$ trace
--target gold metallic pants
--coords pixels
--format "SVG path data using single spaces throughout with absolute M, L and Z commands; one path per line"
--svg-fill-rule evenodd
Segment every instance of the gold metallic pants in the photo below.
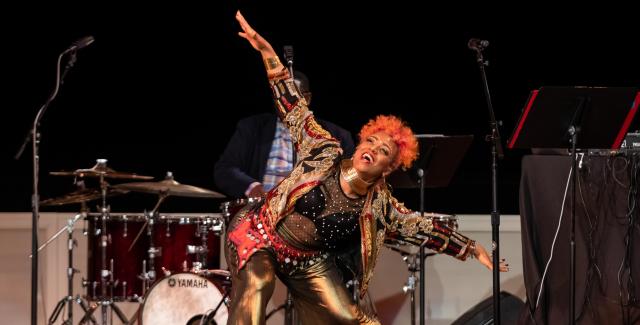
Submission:
M 342 282 L 342 278 L 333 259 L 329 258 L 302 270 L 295 271 L 291 276 L 279 272 L 276 259 L 268 250 L 262 249 L 254 253 L 243 269 L 237 270 L 235 266 L 235 252 L 226 247 L 225 251 L 228 264 L 231 269 L 232 278 L 231 307 L 227 325 L 234 325 L 265 324 L 266 306 L 274 290 L 277 275 L 288 288 L 293 296 L 295 310 L 302 325 L 351 324 L 380 324 L 377 320 L 369 318 L 351 299 L 349 294 Z

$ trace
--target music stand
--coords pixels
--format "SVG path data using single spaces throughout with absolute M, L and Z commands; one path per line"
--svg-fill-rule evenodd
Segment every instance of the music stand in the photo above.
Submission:
M 434 134 L 415 135 L 418 140 L 420 153 L 418 158 L 411 167 L 405 171 L 398 169 L 387 177 L 387 182 L 396 188 L 420 188 L 420 212 L 422 217 L 424 217 L 424 187 L 435 188 L 448 186 L 473 139 L 473 135 L 465 135 L 449 136 Z M 419 246 L 420 260 L 420 304 L 419 308 L 420 318 L 420 325 L 424 325 L 425 287 L 425 270 L 424 263 L 426 258 L 424 245 L 428 241 L 426 240 Z
M 538 90 L 532 91 L 512 136 L 508 143 L 508 148 L 570 148 L 572 164 L 571 170 L 572 192 L 572 202 L 570 228 L 570 288 L 571 292 L 570 311 L 570 324 L 575 324 L 575 210 L 577 155 L 577 149 L 618 149 L 637 111 L 640 100 L 640 88 L 636 87 L 542 87 Z

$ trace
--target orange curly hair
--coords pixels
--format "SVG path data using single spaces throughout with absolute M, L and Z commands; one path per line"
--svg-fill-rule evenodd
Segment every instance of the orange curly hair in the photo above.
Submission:
M 393 161 L 393 166 L 395 167 L 402 166 L 403 169 L 409 168 L 418 155 L 418 142 L 413 132 L 410 128 L 404 121 L 397 117 L 392 115 L 379 115 L 368 121 L 362 128 L 359 133 L 359 140 L 361 142 L 369 136 L 378 132 L 383 132 L 389 135 L 395 143 L 398 149 L 398 151 Z

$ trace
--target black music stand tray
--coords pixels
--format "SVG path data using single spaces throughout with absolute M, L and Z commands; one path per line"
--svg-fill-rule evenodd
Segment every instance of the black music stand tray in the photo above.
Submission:
M 398 169 L 387 177 L 387 182 L 395 188 L 420 188 L 420 211 L 422 216 L 424 216 L 424 187 L 435 188 L 448 186 L 473 139 L 473 135 L 463 135 L 449 136 L 432 134 L 415 135 L 418 140 L 420 153 L 418 158 L 411 167 L 405 171 Z M 419 283 L 420 287 L 420 324 L 424 324 L 425 291 L 425 269 L 424 265 L 425 261 L 425 240 L 419 249 L 420 255 L 420 265 L 419 269 L 420 275 Z
M 419 142 L 420 155 L 411 167 L 405 171 L 399 169 L 394 172 L 387 178 L 387 182 L 395 188 L 420 188 L 420 178 L 418 174 L 418 169 L 423 169 L 425 178 L 425 187 L 430 188 L 436 188 L 448 186 L 457 168 L 469 147 L 473 139 L 473 135 L 463 135 L 449 136 L 433 134 L 420 134 L 415 136 Z
M 516 128 L 508 142 L 508 148 L 571 148 L 569 129 L 572 125 L 577 128 L 578 138 L 576 142 L 576 149 L 610 149 L 614 150 L 619 148 L 638 108 L 640 97 L 640 87 L 543 87 L 532 91 L 522 113 Z
M 640 87 L 542 87 L 531 92 L 518 123 L 508 143 L 508 149 L 521 148 L 525 149 L 538 148 L 570 148 L 572 164 L 571 172 L 572 194 L 570 237 L 570 275 L 571 281 L 570 324 L 575 324 L 575 210 L 577 158 L 576 151 L 580 149 L 603 149 L 618 150 L 638 109 L 640 98 Z

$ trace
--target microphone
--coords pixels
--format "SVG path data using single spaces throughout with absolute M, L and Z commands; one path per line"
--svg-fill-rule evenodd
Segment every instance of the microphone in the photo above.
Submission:
M 68 49 L 63 52 L 63 55 L 69 53 L 70 53 L 70 57 L 60 78 L 60 85 L 64 84 L 64 80 L 66 76 L 70 69 L 74 66 L 76 61 L 77 61 L 76 52 L 78 50 L 88 46 L 94 42 L 95 40 L 93 36 L 86 36 L 79 39 L 72 43 L 72 44 Z
M 489 41 L 485 40 L 475 39 L 477 38 L 473 38 L 468 41 L 468 48 L 473 50 L 480 51 L 484 50 L 485 48 L 489 46 Z
M 293 61 L 294 55 L 293 50 L 293 46 L 289 45 L 285 45 L 284 48 L 284 55 L 288 65 L 291 66 L 293 65 Z
M 79 39 L 72 43 L 71 47 L 68 48 L 68 51 L 75 51 L 83 48 L 88 46 L 94 42 L 95 40 L 93 36 L 86 36 Z

